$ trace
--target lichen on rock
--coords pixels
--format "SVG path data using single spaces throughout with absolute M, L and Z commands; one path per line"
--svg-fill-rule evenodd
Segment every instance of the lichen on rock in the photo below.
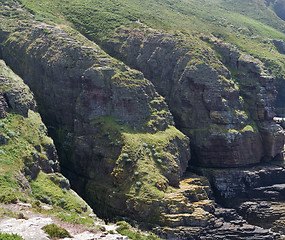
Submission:
M 161 204 L 155 199 L 163 199 L 166 193 L 178 186 L 182 175 L 186 170 L 190 157 L 189 138 L 175 128 L 173 118 L 163 97 L 158 94 L 153 84 L 143 76 L 141 72 L 133 70 L 104 53 L 98 46 L 88 47 L 79 42 L 60 29 L 43 24 L 29 23 L 28 27 L 24 26 L 20 33 L 15 31 L 10 34 L 2 46 L 2 54 L 29 85 L 36 95 L 43 116 L 56 134 L 55 139 L 59 144 L 59 152 L 62 159 L 62 164 L 73 185 L 99 213 L 104 214 L 105 209 L 101 204 L 106 205 L 109 213 L 113 211 L 123 215 L 132 215 L 139 219 L 146 215 L 141 211 L 137 211 L 135 207 L 143 206 L 149 202 L 155 202 L 151 209 L 154 209 Z M 162 214 L 151 210 L 146 218 L 157 219 Z M 21 62 L 16 55 L 15 48 L 18 54 L 22 56 Z M 130 202 L 127 207 L 127 211 L 123 210 L 126 202 Z M 81 177 L 74 179 L 74 174 Z
M 150 79 L 157 89 L 165 98 L 173 115 L 177 127 L 191 138 L 191 148 L 193 153 L 192 164 L 210 167 L 236 167 L 259 163 L 263 158 L 272 159 L 282 152 L 282 147 L 276 148 L 274 154 L 267 151 L 265 146 L 271 145 L 267 139 L 265 131 L 273 131 L 260 126 L 274 124 L 272 120 L 274 113 L 274 100 L 276 96 L 276 91 L 274 85 L 274 79 L 268 72 L 260 61 L 250 56 L 240 53 L 235 47 L 217 40 L 207 40 L 216 52 L 212 51 L 209 47 L 197 39 L 171 35 L 163 32 L 134 29 L 121 28 L 110 37 L 103 42 L 103 46 L 112 54 L 120 55 L 127 63 L 141 71 Z M 284 141 L 281 133 L 279 140 L 281 146 Z M 276 134 L 280 131 L 275 128 Z M 235 74 L 230 73 L 234 70 Z

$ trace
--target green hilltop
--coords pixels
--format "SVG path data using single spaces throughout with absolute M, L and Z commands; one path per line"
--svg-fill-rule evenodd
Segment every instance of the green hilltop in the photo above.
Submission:
M 61 25 L 68 25 L 74 27 L 90 39 L 99 43 L 107 38 L 111 38 L 116 30 L 123 26 L 130 28 L 152 28 L 165 31 L 175 35 L 178 34 L 188 37 L 193 36 L 197 37 L 196 42 L 201 36 L 214 36 L 233 44 L 246 53 L 258 58 L 265 63 L 266 67 L 279 79 L 279 91 L 282 96 L 284 89 L 285 61 L 284 54 L 279 53 L 271 39 L 285 40 L 285 22 L 276 14 L 284 4 L 284 1 L 256 0 L 250 1 L 240 0 L 236 1 L 216 0 L 209 1 L 201 0 L 197 1 L 191 0 L 181 0 L 177 1 L 171 0 L 148 0 L 144 1 L 134 0 L 125 1 L 121 0 L 67 0 L 63 1 L 55 0 L 40 1 L 34 0 L 20 0 L 23 6 L 35 15 L 35 19 Z M 282 105 L 279 100 L 278 105 Z

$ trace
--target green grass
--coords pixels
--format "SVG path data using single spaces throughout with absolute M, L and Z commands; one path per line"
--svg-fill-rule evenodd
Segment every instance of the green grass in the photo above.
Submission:
M 161 238 L 160 238 L 155 235 L 151 233 L 147 234 L 143 234 L 141 231 L 134 229 L 131 225 L 126 222 L 122 221 L 116 223 L 119 227 L 115 230 L 119 233 L 124 236 L 126 236 L 130 238 L 130 239 L 137 240 L 161 240 Z
M 5 171 L 9 171 L 10 170 L 15 171 L 20 170 L 23 166 L 24 159 L 28 158 L 32 159 L 35 153 L 44 159 L 48 159 L 43 149 L 42 152 L 38 152 L 35 148 L 36 145 L 47 145 L 52 144 L 52 140 L 46 136 L 42 129 L 43 124 L 41 118 L 39 114 L 29 110 L 29 117 L 27 118 L 12 112 L 7 114 L 9 115 L 5 118 L 0 120 L 0 131 L 9 139 L 8 143 L 0 146 L 0 168 Z
M 148 214 L 146 221 L 153 222 L 160 220 L 160 213 L 154 210 L 150 211 L 154 206 L 156 202 L 165 200 L 165 193 L 176 192 L 173 182 L 167 179 L 166 175 L 179 179 L 180 175 L 179 169 L 179 163 L 176 162 L 179 157 L 179 152 L 182 144 L 187 145 L 187 139 L 182 133 L 172 126 L 163 131 L 158 131 L 154 133 L 150 133 L 137 127 L 136 131 L 132 126 L 117 124 L 114 118 L 105 116 L 95 119 L 93 124 L 100 127 L 93 137 L 98 141 L 93 145 L 97 148 L 99 143 L 101 152 L 109 152 L 104 157 L 104 164 L 110 168 L 110 174 L 92 173 L 92 168 L 87 174 L 92 177 L 85 186 L 85 199 L 91 204 L 98 215 L 111 218 L 119 214 L 126 214 L 118 207 L 109 207 L 120 203 L 125 204 L 127 199 L 135 204 L 139 217 Z M 111 202 L 104 201 L 109 197 Z M 177 175 L 174 176 L 175 170 Z
M 1 188 L 0 195 L 0 202 L 3 203 L 7 204 L 10 203 L 16 203 L 17 200 L 20 195 L 20 194 L 17 190 L 18 185 L 17 187 L 16 179 L 11 176 L 10 176 L 7 174 L 3 176 L 0 176 L 0 190 Z
M 73 211 L 66 211 L 68 212 L 61 211 L 55 216 L 62 221 L 67 222 L 74 224 L 78 224 L 87 226 L 91 226 L 90 227 L 94 225 L 94 222 L 90 217 L 82 216 Z
M 258 0 L 247 1 L 243 0 L 235 1 L 217 0 L 213 1 L 175 0 L 147 0 L 143 1 L 137 0 L 126 1 L 122 0 L 64 0 L 66 1 L 54 0 L 41 1 L 33 0 L 21 0 L 24 6 L 33 13 L 36 13 L 36 17 L 41 16 L 41 20 L 50 21 L 60 24 L 66 24 L 76 28 L 87 37 L 99 43 L 107 38 L 112 38 L 113 32 L 117 30 L 122 26 L 133 28 L 143 28 L 142 25 L 136 22 L 138 19 L 149 27 L 165 30 L 173 34 L 181 33 L 193 40 L 193 36 L 201 34 L 218 36 L 220 38 L 237 46 L 242 50 L 264 61 L 268 68 L 277 76 L 282 78 L 285 74 L 285 60 L 282 54 L 277 51 L 274 46 L 269 40 L 273 38 L 281 39 L 285 40 L 285 22 L 280 19 L 270 7 L 265 6 L 264 1 Z M 197 38 L 194 42 L 200 42 Z
M 285 30 L 285 24 L 270 9 L 258 7 L 258 8 L 252 7 L 243 0 L 235 1 L 236 5 L 240 5 L 239 9 L 230 9 L 230 5 L 225 1 L 217 1 L 211 2 L 207 1 L 181 0 L 177 1 L 171 0 L 166 1 L 158 0 L 160 1 L 147 0 L 142 2 L 138 0 L 127 1 L 119 0 L 90 0 L 84 1 L 80 0 L 52 1 L 47 1 L 43 2 L 34 0 L 22 0 L 22 3 L 31 11 L 40 14 L 45 15 L 58 21 L 59 16 L 61 20 L 65 16 L 67 20 L 73 23 L 81 29 L 94 36 L 104 36 L 107 32 L 116 28 L 121 25 L 130 26 L 140 26 L 134 23 L 137 19 L 151 27 L 166 30 L 177 30 L 210 32 L 213 26 L 217 26 L 216 29 L 226 29 L 230 24 L 237 25 L 236 27 L 252 27 L 253 33 L 265 33 L 263 28 L 270 29 L 264 25 L 271 25 L 271 30 L 276 34 Z M 263 21 L 261 21 L 260 12 L 260 8 L 263 11 Z M 273 20 L 278 23 L 273 25 Z M 251 12 L 250 16 L 247 12 Z M 233 0 L 230 4 L 233 5 Z
M 47 225 L 42 228 L 49 236 L 49 238 L 53 239 L 54 238 L 71 238 L 72 236 L 70 235 L 68 231 L 61 227 L 60 227 L 53 223 L 54 224 Z
M 95 120 L 94 124 L 101 122 L 100 131 L 102 135 L 108 134 L 109 142 L 122 146 L 120 154 L 115 161 L 116 161 L 116 165 L 111 174 L 114 182 L 121 192 L 141 198 L 153 198 L 158 199 L 164 197 L 164 192 L 155 187 L 156 182 L 163 182 L 167 183 L 168 181 L 164 175 L 164 173 L 170 166 L 178 165 L 175 161 L 175 153 L 170 153 L 166 150 L 175 139 L 180 139 L 181 142 L 185 137 L 182 133 L 172 126 L 165 130 L 154 133 L 149 133 L 145 131 L 138 131 L 127 125 L 118 125 L 112 117 L 102 117 Z M 140 182 L 140 186 L 138 186 L 137 182 Z M 172 189 L 170 186 L 168 190 Z M 173 149 L 175 152 L 177 149 Z
M 87 207 L 84 201 L 80 199 L 76 193 L 71 190 L 67 190 L 63 188 L 64 189 L 61 188 L 51 180 L 51 177 L 53 177 L 53 174 L 46 174 L 42 172 L 40 172 L 38 176 L 35 180 L 31 182 L 31 186 L 33 193 L 34 196 L 38 199 L 49 204 L 59 206 L 64 209 L 68 210 L 72 210 L 78 213 L 80 213 L 84 212 L 83 208 L 84 210 L 86 207 L 86 211 L 87 211 Z
M 0 240 L 24 240 L 22 237 L 16 234 L 1 233 L 0 234 Z

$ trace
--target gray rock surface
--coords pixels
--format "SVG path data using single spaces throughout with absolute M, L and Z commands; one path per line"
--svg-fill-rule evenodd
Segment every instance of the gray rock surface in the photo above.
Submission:
M 277 196 L 281 201 L 284 196 L 285 171 L 284 167 L 278 165 L 268 164 L 264 164 L 247 168 L 233 169 L 205 169 L 207 168 L 194 169 L 208 178 L 212 186 L 215 190 L 218 198 L 231 204 L 235 204 L 237 199 L 239 201 L 242 199 L 252 199 L 254 198 L 265 199 L 268 197 L 265 192 L 270 191 L 277 192 Z
M 285 42 L 282 40 L 274 39 L 273 42 L 275 46 L 280 53 L 285 54 Z
M 8 104 L 15 112 L 25 117 L 29 116 L 28 115 L 28 111 L 31 110 L 36 111 L 36 103 L 33 95 L 29 87 L 25 84 L 21 78 L 14 74 L 12 78 L 8 76 L 12 73 L 8 68 L 3 60 L 0 60 L 1 73 L 0 74 L 0 117 L 3 118 L 6 116 L 6 112 L 8 108 Z
M 202 240 L 237 239 L 264 240 L 270 240 L 277 239 L 281 235 L 276 234 L 269 230 L 266 230 L 260 227 L 257 227 L 248 223 L 240 216 L 237 213 L 234 209 L 228 209 L 217 207 L 214 212 L 215 220 L 213 225 L 204 227 L 203 229 L 195 227 L 188 227 L 182 226 L 178 228 L 170 228 L 156 229 L 159 234 L 164 238 L 174 240 L 178 239 L 189 240 Z
M 21 236 L 26 240 L 49 240 L 48 236 L 41 228 L 53 222 L 51 218 L 46 218 L 37 217 L 26 220 L 24 219 L 15 219 L 11 218 L 11 219 L 0 220 L 0 231 L 6 233 L 12 233 L 17 234 Z
M 8 219 L 0 220 L 0 232 L 7 233 L 11 233 L 18 234 L 26 240 L 48 240 L 50 239 L 46 233 L 41 228 L 45 226 L 54 223 L 53 218 L 43 217 L 35 217 L 28 219 L 18 219 L 12 218 Z M 93 233 L 88 231 L 86 231 L 79 233 L 73 233 L 74 230 L 72 228 L 66 229 L 74 237 L 70 238 L 64 238 L 64 240 L 97 240 L 101 239 L 108 240 L 128 240 L 129 238 L 121 235 L 115 232 L 117 226 L 113 225 L 101 225 L 101 227 L 105 227 L 108 231 L 113 230 L 115 234 L 111 234 L 106 231 L 104 232 Z

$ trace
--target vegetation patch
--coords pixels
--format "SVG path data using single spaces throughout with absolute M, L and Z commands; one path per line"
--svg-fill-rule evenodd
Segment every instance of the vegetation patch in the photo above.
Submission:
M 169 153 L 167 150 L 171 143 L 175 138 L 179 139 L 183 139 L 185 136 L 172 126 L 164 131 L 160 131 L 154 134 L 148 133 L 143 133 L 132 131 L 122 131 L 122 136 L 124 144 L 121 156 L 118 158 L 116 166 L 112 173 L 115 181 L 118 185 L 120 189 L 140 198 L 157 198 L 155 199 L 163 198 L 164 192 L 157 188 L 158 183 L 164 182 L 165 186 L 164 191 L 167 191 L 167 186 L 171 189 L 168 185 L 168 179 L 164 176 L 167 169 L 177 164 L 175 160 L 175 153 L 178 149 L 174 150 L 174 154 Z M 128 176 L 124 176 L 125 172 L 127 172 Z
M 183 48 L 188 38 L 197 45 L 202 46 L 202 49 L 207 49 L 208 45 L 201 42 L 196 36 L 201 36 L 201 34 L 207 37 L 215 36 L 225 42 L 229 42 L 236 46 L 241 50 L 263 61 L 268 69 L 275 75 L 280 78 L 280 83 L 283 90 L 285 83 L 284 79 L 285 71 L 285 61 L 283 54 L 279 53 L 271 40 L 276 39 L 285 40 L 285 23 L 274 12 L 271 6 L 267 6 L 261 1 L 246 1 L 242 0 L 236 1 L 232 1 L 221 0 L 209 2 L 191 0 L 171 1 L 160 1 L 148 0 L 144 1 L 136 0 L 129 1 L 119 0 L 114 1 L 110 0 L 100 0 L 95 2 L 91 0 L 84 1 L 80 0 L 68 0 L 63 2 L 59 0 L 49 0 L 42 2 L 31 0 L 21 0 L 24 7 L 34 14 L 36 18 L 49 22 L 51 20 L 56 23 L 65 24 L 76 27 L 79 31 L 90 39 L 99 43 L 107 39 L 114 41 L 115 33 L 123 26 L 130 28 L 147 29 L 152 28 L 166 31 L 183 40 L 178 45 Z M 192 61 L 200 63 L 209 61 L 204 57 L 195 57 Z M 194 47 L 191 52 L 192 55 L 197 55 L 198 48 Z M 213 67 L 219 69 L 221 66 L 213 64 Z
M 24 240 L 22 237 L 16 234 L 1 233 L 0 234 L 0 240 Z
M 5 135 L 8 140 L 6 144 L 0 146 L 0 152 L 1 156 L 0 161 L 0 168 L 6 171 L 13 170 L 11 171 L 19 170 L 25 165 L 23 165 L 25 158 L 30 159 L 33 161 L 35 154 L 44 161 L 48 161 L 48 157 L 41 146 L 49 145 L 53 143 L 51 139 L 47 137 L 45 127 L 42 122 L 41 118 L 39 114 L 29 110 L 29 117 L 26 118 L 20 115 L 13 112 L 8 113 L 7 117 L 3 119 L 0 119 L 0 128 L 1 132 Z M 39 146 L 36 150 L 35 146 Z
M 17 191 L 18 186 L 15 180 L 12 180 L 13 177 L 8 175 L 1 176 L 0 174 L 0 190 L 1 188 L 0 195 L 0 202 L 3 203 L 7 204 L 10 203 L 16 203 L 17 200 L 19 195 L 20 195 Z
M 130 239 L 139 240 L 161 240 L 161 238 L 157 237 L 155 234 L 151 233 L 146 234 L 141 232 L 141 231 L 134 228 L 131 225 L 124 221 L 121 221 L 116 223 L 119 227 L 115 230 L 122 235 L 129 237 Z
M 250 125 L 246 125 L 241 131 L 242 132 L 254 132 L 254 128 Z
M 41 201 L 45 203 L 54 205 L 62 207 L 63 209 L 76 211 L 77 213 L 81 213 L 85 211 L 88 209 L 84 201 L 80 199 L 76 193 L 74 191 L 70 190 L 66 190 L 66 188 L 61 188 L 56 184 L 49 178 L 53 177 L 53 174 L 46 174 L 42 172 L 40 172 L 35 180 L 31 182 L 31 186 L 33 193 L 34 196 Z
M 60 227 L 53 223 L 54 224 L 51 224 L 47 225 L 42 228 L 49 236 L 49 238 L 53 239 L 56 238 L 68 238 L 66 237 L 70 238 L 72 237 L 69 233 L 68 231 L 61 227 Z
M 57 219 L 58 217 L 61 221 L 68 222 L 74 224 L 78 224 L 83 225 L 90 226 L 90 227 L 94 225 L 94 221 L 89 217 L 83 216 L 85 217 L 83 217 L 79 214 L 73 211 L 66 212 L 64 211 L 59 211 L 61 212 L 56 215 Z

